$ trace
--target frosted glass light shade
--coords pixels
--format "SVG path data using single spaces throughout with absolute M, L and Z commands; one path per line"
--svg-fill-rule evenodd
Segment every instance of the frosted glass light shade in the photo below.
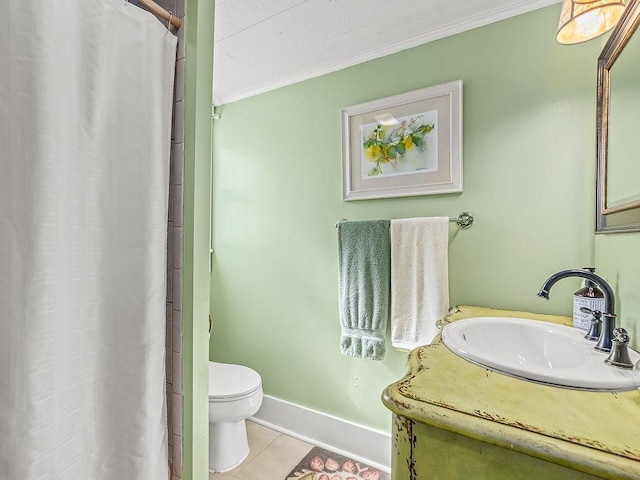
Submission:
M 597 0 L 593 1 L 577 0 L 563 0 L 556 41 L 561 44 L 578 44 L 600 36 L 615 26 L 623 12 L 625 7 L 625 0 Z

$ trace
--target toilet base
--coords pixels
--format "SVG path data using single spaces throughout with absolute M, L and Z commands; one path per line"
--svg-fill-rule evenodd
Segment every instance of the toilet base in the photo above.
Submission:
M 209 422 L 209 472 L 225 472 L 231 470 L 239 465 L 245 460 L 249 453 L 249 449 L 245 419 L 238 421 L 214 423 Z

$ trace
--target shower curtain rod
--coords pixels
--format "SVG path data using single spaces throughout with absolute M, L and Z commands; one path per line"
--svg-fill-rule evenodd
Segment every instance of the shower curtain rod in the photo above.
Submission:
M 152 0 L 138 0 L 139 3 L 143 5 L 153 13 L 157 15 L 170 22 L 171 25 L 177 30 L 181 27 L 182 23 L 181 19 L 173 14 L 173 13 L 166 10 L 157 4 Z

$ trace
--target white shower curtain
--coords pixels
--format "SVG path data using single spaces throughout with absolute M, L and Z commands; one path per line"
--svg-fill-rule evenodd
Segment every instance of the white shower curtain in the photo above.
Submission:
M 0 19 L 0 479 L 5 480 L 160 480 L 168 478 L 165 390 L 165 323 L 166 233 L 172 97 L 176 39 L 154 16 L 121 0 L 22 0 L 3 3 Z

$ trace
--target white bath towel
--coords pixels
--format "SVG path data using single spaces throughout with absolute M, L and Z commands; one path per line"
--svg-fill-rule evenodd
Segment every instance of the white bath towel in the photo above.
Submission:
M 438 332 L 436 321 L 447 313 L 449 308 L 448 264 L 448 239 L 449 221 L 448 217 L 393 219 L 390 225 L 391 253 L 391 327 L 392 347 L 409 350 L 430 343 Z

